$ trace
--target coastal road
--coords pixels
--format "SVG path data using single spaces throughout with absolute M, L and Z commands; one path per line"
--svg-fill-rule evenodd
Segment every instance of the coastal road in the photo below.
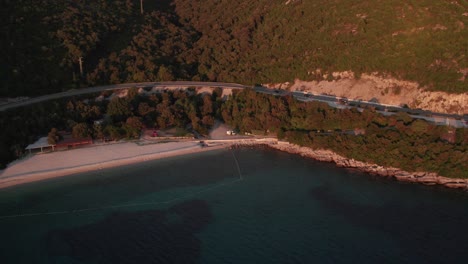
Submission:
M 378 112 L 386 116 L 393 115 L 399 112 L 404 112 L 417 119 L 422 119 L 440 125 L 448 125 L 456 127 L 468 127 L 468 116 L 466 115 L 462 116 L 453 114 L 439 113 L 426 110 L 409 108 L 383 104 L 376 102 L 357 100 L 353 100 L 341 97 L 326 95 L 317 95 L 296 91 L 292 93 L 295 98 L 301 101 L 307 102 L 308 101 L 318 101 L 327 103 L 331 106 L 337 108 L 357 108 L 362 111 L 363 109 L 370 108 L 374 109 Z
M 383 104 L 376 102 L 349 99 L 342 97 L 320 94 L 321 95 L 297 91 L 291 92 L 284 90 L 272 89 L 257 86 L 253 89 L 258 92 L 278 96 L 292 95 L 295 98 L 300 101 L 306 102 L 317 101 L 326 103 L 332 107 L 339 108 L 356 108 L 361 111 L 367 108 L 371 108 L 386 116 L 393 115 L 399 112 L 404 112 L 417 119 L 422 119 L 440 125 L 447 125 L 455 127 L 464 128 L 468 128 L 468 115 L 461 116 L 459 115 L 433 112 L 420 109 L 413 109 L 409 108 Z
M 431 122 L 441 125 L 448 125 L 456 127 L 468 127 L 468 115 L 463 116 L 451 114 L 440 113 L 419 109 L 413 109 L 367 101 L 355 100 L 334 96 L 321 94 L 321 95 L 297 91 L 291 92 L 285 90 L 271 89 L 261 86 L 248 86 L 234 83 L 208 82 L 176 81 L 172 82 L 154 82 L 130 83 L 110 85 L 69 90 L 64 92 L 46 95 L 8 104 L 0 105 L 0 111 L 4 111 L 9 109 L 59 98 L 113 90 L 124 89 L 135 87 L 139 88 L 172 87 L 215 87 L 231 89 L 240 89 L 251 88 L 257 92 L 277 96 L 282 96 L 291 95 L 298 100 L 305 102 L 316 101 L 328 103 L 330 106 L 338 108 L 350 108 L 355 107 L 361 110 L 365 108 L 372 108 L 385 115 L 391 115 L 397 112 L 403 112 L 407 113 L 414 118 L 424 119 Z
M 23 101 L 6 104 L 0 106 L 0 111 L 5 111 L 5 110 L 18 107 L 54 99 L 73 96 L 99 92 L 106 91 L 122 89 L 126 89 L 134 87 L 140 88 L 151 87 L 215 87 L 232 89 L 236 89 L 251 88 L 251 86 L 246 86 L 239 84 L 232 83 L 210 82 L 202 82 L 180 81 L 175 81 L 173 82 L 154 82 L 132 83 L 119 84 L 102 86 L 77 89 L 75 89 L 63 92 L 52 94 L 31 98 Z

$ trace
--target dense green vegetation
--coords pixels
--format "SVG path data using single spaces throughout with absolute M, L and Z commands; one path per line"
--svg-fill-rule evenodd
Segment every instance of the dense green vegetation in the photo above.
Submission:
M 215 92 L 211 95 L 198 95 L 193 91 L 184 91 L 166 92 L 148 95 L 141 94 L 135 89 L 130 89 L 126 97 L 120 97 L 107 93 L 55 100 L 0 112 L 0 159 L 0 168 L 5 167 L 7 163 L 23 155 L 25 147 L 42 136 L 48 135 L 49 143 L 53 144 L 59 140 L 58 131 L 64 131 L 71 132 L 74 138 L 80 138 L 92 136 L 95 140 L 99 141 L 105 138 L 112 140 L 139 138 L 142 128 L 156 128 L 163 129 L 171 127 L 188 129 L 203 134 L 207 134 L 208 130 L 214 123 L 221 101 L 221 91 Z
M 6 35 L 1 38 L 0 73 L 1 90 L 0 95 L 4 96 L 21 95 L 34 95 L 54 92 L 69 88 L 72 85 L 78 85 L 80 81 L 80 75 L 78 62 L 80 57 L 87 59 L 91 52 L 95 51 L 102 42 L 114 32 L 122 31 L 122 27 L 133 10 L 131 1 L 96 1 L 88 0 L 80 1 L 58 0 L 47 0 L 33 1 L 21 0 L 19 1 L 8 1 L 2 5 L 2 31 Z M 89 66 L 85 64 L 85 69 Z
M 3 168 L 8 162 L 21 156 L 26 145 L 33 142 L 40 136 L 48 135 L 50 144 L 56 142 L 60 139 L 57 131 L 65 130 L 71 132 L 74 137 L 79 138 L 91 136 L 97 141 L 107 138 L 113 140 L 139 138 L 142 128 L 180 128 L 206 135 L 216 119 L 222 120 L 241 132 L 256 132 L 273 133 L 291 142 L 314 148 L 330 149 L 344 156 L 385 166 L 397 167 L 410 171 L 432 171 L 448 177 L 468 178 L 468 158 L 467 154 L 468 138 L 467 129 L 457 129 L 445 126 L 436 126 L 419 119 L 413 119 L 403 112 L 386 118 L 370 108 L 360 112 L 355 109 L 338 109 L 329 107 L 326 103 L 312 102 L 305 103 L 296 100 L 290 96 L 279 97 L 257 93 L 250 89 L 236 90 L 228 100 L 221 99 L 222 92 L 219 88 L 211 95 L 196 94 L 194 90 L 167 92 L 145 95 L 132 87 L 126 97 L 120 97 L 108 92 L 80 97 L 66 98 L 14 109 L 0 113 L 0 164 Z
M 326 103 L 312 102 L 306 103 L 297 101 L 291 97 L 275 97 L 256 93 L 250 90 L 244 90 L 234 94 L 232 99 L 223 104 L 221 110 L 221 115 L 225 121 L 243 132 L 250 132 L 256 130 L 276 132 L 280 138 L 284 138 L 288 141 L 312 148 L 330 149 L 346 157 L 387 166 L 397 167 L 410 171 L 432 171 L 448 177 L 468 178 L 468 158 L 467 154 L 468 134 L 466 129 L 456 129 L 443 126 L 436 126 L 420 119 L 413 119 L 406 114 L 402 113 L 389 117 L 385 117 L 371 109 L 359 112 L 354 109 L 346 109 L 342 110 L 329 107 Z
M 416 81 L 432 89 L 453 92 L 467 92 L 467 86 L 462 72 L 468 68 L 466 49 L 468 45 L 467 8 L 466 1 L 398 0 L 389 1 L 301 0 L 202 0 L 144 0 L 145 12 L 141 15 L 138 0 L 42 0 L 38 1 L 18 0 L 2 3 L 1 28 L 4 35 L 0 40 L 0 96 L 37 95 L 90 85 L 137 81 L 180 80 L 201 80 L 237 82 L 247 84 L 291 81 L 295 78 L 306 80 L 321 80 L 325 74 L 337 71 L 352 70 L 357 75 L 374 72 L 399 78 Z M 79 57 L 83 60 L 83 75 L 79 74 Z

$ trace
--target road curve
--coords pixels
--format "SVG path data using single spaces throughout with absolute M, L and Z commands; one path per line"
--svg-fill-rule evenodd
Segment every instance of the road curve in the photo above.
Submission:
M 64 92 L 57 93 L 36 97 L 22 101 L 18 102 L 11 103 L 0 106 L 0 111 L 4 111 L 8 109 L 14 108 L 27 105 L 41 102 L 49 100 L 72 96 L 94 93 L 110 90 L 122 89 L 126 89 L 134 87 L 149 87 L 147 86 L 156 87 L 216 87 L 232 89 L 236 89 L 251 88 L 251 86 L 245 86 L 240 84 L 232 83 L 210 82 L 203 82 L 181 81 L 176 81 L 172 82 L 153 82 L 131 83 L 120 84 L 101 86 L 69 90 Z
M 318 101 L 327 103 L 333 107 L 339 107 L 340 101 L 344 98 L 327 95 L 314 95 L 309 93 L 297 92 L 291 92 L 284 90 L 271 89 L 260 86 L 250 86 L 234 83 L 212 82 L 175 81 L 170 82 L 151 82 L 129 83 L 110 85 L 76 89 L 58 93 L 41 96 L 18 102 L 11 103 L 0 106 L 0 112 L 5 110 L 58 98 L 94 93 L 111 90 L 124 89 L 135 87 L 139 88 L 144 87 L 213 87 L 232 89 L 238 89 L 253 88 L 256 92 L 280 96 L 291 95 L 298 100 L 306 102 L 309 101 Z M 351 104 L 359 108 L 359 106 L 372 107 L 378 111 L 385 115 L 387 111 L 404 112 L 408 113 L 414 118 L 424 119 L 430 122 L 442 124 L 435 119 L 442 119 L 448 125 L 456 127 L 468 127 L 468 117 L 450 114 L 433 112 L 420 109 L 412 109 L 386 105 L 375 102 L 360 101 L 345 99 Z M 349 106 L 344 107 L 349 109 Z

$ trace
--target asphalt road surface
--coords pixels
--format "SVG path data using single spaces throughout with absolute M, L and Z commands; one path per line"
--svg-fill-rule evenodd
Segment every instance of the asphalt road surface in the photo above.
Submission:
M 345 98 L 328 95 L 307 93 L 297 91 L 291 92 L 285 90 L 271 89 L 260 86 L 254 86 L 253 89 L 257 92 L 279 96 L 291 95 L 298 100 L 306 102 L 311 101 L 327 102 L 330 106 L 338 108 L 350 108 L 355 107 L 361 110 L 367 108 L 372 108 L 385 115 L 391 115 L 397 112 L 405 112 L 414 118 L 418 118 L 442 125 L 448 125 L 456 127 L 468 127 L 468 114 L 463 116 L 451 114 L 440 113 L 419 109 L 413 109 L 396 106 L 381 104 L 377 102 L 373 102 L 357 100 L 353 100 Z M 93 87 L 71 90 L 64 92 L 46 95 L 29 99 L 23 101 L 6 104 L 0 106 L 0 112 L 5 110 L 58 98 L 94 93 L 111 90 L 124 89 L 135 87 L 139 88 L 168 87 L 216 87 L 232 89 L 244 89 L 253 87 L 234 83 L 208 82 L 176 81 L 172 82 L 154 82 L 130 83 Z
M 155 82 L 133 83 L 128 83 L 86 88 L 70 90 L 65 92 L 58 93 L 41 96 L 18 102 L 7 104 L 0 106 L 0 112 L 8 109 L 31 104 L 45 101 L 55 99 L 66 97 L 100 92 L 109 90 L 124 89 L 135 87 L 139 88 L 142 87 L 204 87 L 206 86 L 211 87 L 215 87 L 236 89 L 240 89 L 245 88 L 250 86 L 244 86 L 239 84 L 231 83 L 203 82 L 176 81 L 174 82 Z

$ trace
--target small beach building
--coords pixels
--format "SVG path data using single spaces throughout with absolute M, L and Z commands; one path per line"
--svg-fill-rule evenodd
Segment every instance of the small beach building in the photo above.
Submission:
M 35 150 L 40 149 L 41 153 L 42 151 L 43 153 L 44 149 L 50 149 L 54 150 L 55 149 L 55 145 L 51 144 L 48 143 L 48 138 L 46 137 L 41 137 L 41 138 L 32 144 L 28 145 L 25 149 L 29 151 L 30 154 L 32 150 Z
M 82 145 L 86 145 L 93 144 L 93 141 L 91 137 L 81 138 L 72 138 L 71 135 L 65 135 L 64 138 L 55 144 L 49 144 L 48 142 L 48 138 L 46 137 L 42 137 L 34 143 L 27 146 L 26 149 L 27 150 L 31 153 L 35 150 L 40 150 L 41 154 L 45 150 L 50 150 L 54 151 L 58 149 L 68 149 L 76 147 Z

